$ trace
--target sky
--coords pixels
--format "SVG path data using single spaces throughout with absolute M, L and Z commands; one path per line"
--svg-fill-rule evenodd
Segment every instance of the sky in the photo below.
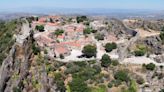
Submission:
M 143 9 L 160 10 L 164 10 L 164 0 L 0 0 L 0 10 L 15 9 L 38 7 L 53 8 L 83 8 L 81 9 L 90 8 L 97 8 L 114 9 Z

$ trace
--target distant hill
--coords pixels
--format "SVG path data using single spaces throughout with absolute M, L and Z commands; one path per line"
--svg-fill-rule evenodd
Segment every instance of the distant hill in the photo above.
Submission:
M 94 16 L 92 15 L 97 16 L 103 16 L 119 18 L 143 18 L 147 19 L 145 18 L 152 19 L 159 19 L 164 18 L 164 12 L 159 10 L 139 10 L 135 9 L 137 10 L 131 9 L 133 10 L 127 9 L 95 9 L 97 8 L 89 9 L 81 9 L 65 8 L 53 8 L 36 7 L 32 8 L 10 9 L 4 11 L 0 10 L 0 19 L 9 19 L 16 18 L 21 16 L 38 15 L 83 15 Z

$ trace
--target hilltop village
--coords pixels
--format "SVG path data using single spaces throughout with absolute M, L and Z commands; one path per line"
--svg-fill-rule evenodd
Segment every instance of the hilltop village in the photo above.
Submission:
M 37 16 L 25 17 L 5 22 L 0 22 L 1 31 L 0 32 L 0 52 L 0 59 L 1 63 L 0 72 L 0 92 L 164 92 L 164 28 L 164 20 L 147 20 L 139 18 L 120 19 L 97 16 Z
M 31 25 L 34 32 L 34 39 L 36 40 L 37 44 L 41 50 L 44 55 L 57 60 L 66 62 L 73 61 L 78 61 L 91 60 L 95 59 L 100 60 L 103 55 L 105 54 L 109 55 L 112 59 L 118 60 L 122 62 L 135 63 L 141 64 L 148 63 L 156 63 L 159 65 L 154 59 L 156 56 L 156 54 L 144 52 L 144 54 L 149 54 L 150 58 L 143 55 L 138 55 L 142 57 L 136 57 L 138 53 L 136 53 L 141 51 L 137 50 L 138 49 L 148 49 L 143 43 L 137 44 L 135 43 L 139 40 L 141 40 L 150 37 L 159 36 L 161 32 L 148 28 L 147 29 L 141 28 L 130 28 L 131 26 L 127 24 L 130 24 L 135 23 L 136 19 L 128 20 L 123 20 L 123 24 L 120 23 L 120 25 L 112 26 L 114 22 L 118 22 L 119 23 L 120 21 L 116 19 L 109 21 L 105 19 L 98 19 L 90 18 L 90 19 L 85 16 L 65 18 L 60 16 L 42 16 L 44 17 L 40 17 L 36 20 L 34 22 L 33 20 Z M 88 46 L 86 45 L 91 45 L 96 48 L 95 55 L 96 56 L 92 55 L 88 58 L 84 55 L 83 51 L 85 46 Z M 127 53 L 127 49 L 130 49 L 132 53 L 131 54 Z M 143 54 L 142 52 L 138 54 Z
M 45 51 L 46 50 L 48 56 L 52 58 L 60 59 L 62 61 L 67 61 L 65 62 L 72 61 L 82 61 L 88 59 L 84 57 L 83 56 L 82 51 L 84 46 L 89 45 L 93 45 L 97 47 L 97 50 L 96 59 L 100 59 L 102 56 L 102 55 L 106 53 L 105 48 L 104 49 L 105 44 L 115 42 L 119 43 L 121 40 L 116 37 L 116 35 L 105 32 L 103 28 L 106 28 L 107 25 L 103 24 L 103 22 L 97 21 L 93 21 L 89 24 L 77 23 L 76 18 L 67 20 L 67 21 L 57 16 L 45 16 L 47 17 L 42 17 L 37 20 L 39 21 L 33 21 L 32 23 L 32 27 L 35 31 L 34 32 L 34 37 L 39 47 L 44 48 L 41 50 Z M 84 16 L 82 16 L 81 19 L 78 20 L 79 22 L 84 20 L 84 22 L 87 22 L 89 20 Z M 43 32 L 38 32 L 40 31 L 35 28 L 43 26 L 44 29 L 41 29 L 45 31 Z M 113 58 L 118 58 L 117 54 L 113 54 Z M 102 32 L 97 32 L 98 29 L 102 30 Z M 62 56 L 63 58 L 61 59 L 60 57 Z M 90 57 L 93 59 L 95 58 Z

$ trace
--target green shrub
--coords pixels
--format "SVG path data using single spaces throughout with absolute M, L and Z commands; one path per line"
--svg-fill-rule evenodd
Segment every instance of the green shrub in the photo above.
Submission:
M 92 33 L 97 33 L 97 30 L 92 30 Z
M 80 67 L 76 65 L 73 66 L 69 68 L 66 68 L 68 69 L 64 72 L 67 74 L 73 74 L 80 71 Z
M 130 87 L 128 88 L 128 92 L 137 92 L 137 85 L 135 81 L 133 80 L 131 80 L 130 83 Z
M 119 61 L 117 60 L 112 60 L 112 65 L 115 66 L 119 65 Z
M 160 35 L 160 37 L 162 41 L 163 44 L 164 42 L 164 32 L 161 32 Z
M 164 92 L 164 89 L 162 89 L 158 92 Z
M 57 90 L 61 92 L 65 92 L 66 90 L 65 83 L 64 85 L 64 80 L 62 79 L 63 77 L 61 73 L 55 73 L 54 76 L 54 82 L 56 83 L 57 89 Z
M 65 58 L 63 54 L 60 54 L 59 58 L 60 56 L 60 59 L 64 59 Z
M 55 82 L 57 86 L 57 90 L 60 92 L 66 92 L 66 88 L 64 82 L 65 81 L 61 79 L 59 80 L 58 80 Z
M 78 78 L 74 78 L 72 81 L 72 82 L 69 83 L 69 85 L 71 92 L 90 92 L 88 86 L 87 85 L 82 79 Z
M 160 65 L 160 69 L 163 69 L 164 66 L 162 65 Z
M 74 66 L 74 64 L 72 63 L 67 63 L 66 66 L 68 68 L 70 68 Z
M 94 73 L 99 74 L 101 71 L 101 67 L 97 65 L 94 65 L 93 68 L 94 69 L 97 71 Z
M 109 56 L 106 54 L 105 53 L 102 57 L 101 62 L 101 66 L 103 67 L 107 67 L 111 64 L 111 60 Z
M 164 25 L 161 29 L 162 32 L 164 32 Z
M 13 87 L 13 92 L 22 92 L 20 88 L 16 87 Z
M 89 66 L 85 66 L 87 67 L 82 67 L 79 69 L 81 70 L 73 74 L 73 78 L 79 78 L 86 81 L 86 80 L 94 78 L 95 75 L 98 74 L 96 69 L 93 68 Z
M 120 83 L 123 81 L 119 80 L 113 80 L 109 83 L 113 86 L 117 87 L 122 84 Z
M 100 86 L 93 87 L 91 88 L 91 92 L 107 92 L 107 87 L 104 85 L 98 85 Z
M 35 44 L 32 44 L 32 49 L 34 54 L 37 55 L 39 52 L 40 54 L 40 48 L 35 46 Z
M 82 51 L 83 55 L 87 57 L 87 58 L 96 57 L 97 51 L 97 50 L 96 46 L 91 45 L 88 45 L 84 46 L 84 47 Z
M 85 61 L 80 61 L 78 62 L 74 62 L 74 64 L 80 66 L 78 67 L 82 67 L 83 65 L 83 67 L 87 65 L 87 62 Z
M 114 78 L 117 80 L 128 82 L 130 78 L 129 77 L 127 72 L 122 70 L 119 71 L 114 74 Z
M 76 17 L 77 23 L 83 22 L 88 20 L 89 19 L 85 16 L 78 16 Z
M 2 65 L 3 61 L 6 57 L 4 54 L 0 54 L 0 65 Z
M 45 30 L 44 31 L 44 26 L 42 25 L 38 25 L 34 28 L 40 32 L 44 32 Z
M 113 83 L 109 82 L 111 83 L 108 83 L 108 88 L 112 88 L 113 87 Z
M 134 52 L 135 56 L 144 56 L 145 54 L 146 53 L 142 50 L 137 50 L 135 51 Z
M 64 30 L 58 29 L 53 33 L 57 36 L 62 35 L 64 32 Z
M 97 41 L 104 40 L 104 34 L 96 34 L 95 37 L 95 39 L 99 40 Z
M 91 65 L 96 63 L 96 60 L 90 60 L 86 62 L 90 63 L 88 64 Z
M 138 44 L 137 47 L 137 48 L 134 52 L 135 56 L 144 56 L 146 54 L 147 50 L 146 46 L 142 44 Z
M 155 64 L 151 63 L 146 65 L 146 69 L 149 70 L 153 71 L 155 68 L 156 67 Z
M 91 34 L 93 30 L 92 28 L 86 27 L 88 28 L 84 29 L 83 34 L 87 35 L 85 34 Z
M 112 50 L 117 48 L 117 44 L 115 43 L 107 43 L 105 46 L 106 53 L 107 52 L 111 52 Z

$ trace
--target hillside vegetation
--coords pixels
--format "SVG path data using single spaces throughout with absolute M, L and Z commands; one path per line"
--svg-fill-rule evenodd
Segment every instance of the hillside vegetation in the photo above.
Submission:
M 7 54 L 12 46 L 14 44 L 15 40 L 13 36 L 16 32 L 16 30 L 19 24 L 17 20 L 14 20 L 6 22 L 0 21 L 0 64 L 1 64 L 3 60 L 4 60 L 7 55 Z

